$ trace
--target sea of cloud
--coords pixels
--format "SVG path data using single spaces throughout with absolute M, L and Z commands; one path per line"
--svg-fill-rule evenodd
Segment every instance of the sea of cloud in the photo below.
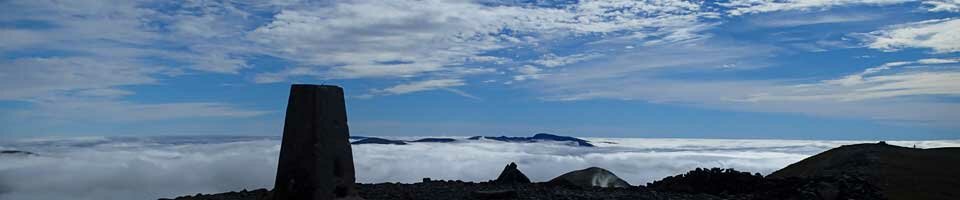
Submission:
M 272 188 L 280 145 L 278 137 L 116 137 L 42 138 L 0 141 L 0 149 L 32 151 L 38 155 L 0 155 L 0 200 L 72 199 L 77 200 L 134 199 L 153 199 L 200 193 L 214 193 L 245 189 Z M 376 144 L 354 145 L 353 149 L 358 181 L 366 183 L 389 182 L 417 182 L 424 178 L 472 181 L 483 181 L 494 179 L 507 163 L 516 162 L 522 171 L 534 181 L 545 181 L 568 171 L 594 166 L 608 169 L 632 184 L 639 185 L 671 175 L 679 174 L 698 167 L 722 167 L 766 174 L 809 156 L 840 145 L 876 141 L 753 140 L 722 139 L 587 138 L 598 147 L 579 147 L 556 143 L 508 143 L 496 141 L 461 141 L 453 143 L 413 143 L 409 145 L 382 145 Z M 893 144 L 926 148 L 960 146 L 960 140 L 940 140 L 936 141 L 887 141 Z

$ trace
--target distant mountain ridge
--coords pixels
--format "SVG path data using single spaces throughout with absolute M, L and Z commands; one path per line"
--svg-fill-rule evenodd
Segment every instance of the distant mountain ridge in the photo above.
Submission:
M 539 133 L 531 137 L 517 137 L 501 136 L 497 137 L 483 136 L 476 136 L 468 138 L 468 140 L 478 140 L 483 139 L 500 141 L 505 142 L 534 143 L 532 142 L 545 141 L 572 142 L 577 144 L 575 146 L 592 147 L 596 146 L 592 144 L 589 141 L 573 137 L 567 136 L 562 136 L 544 133 Z
M 490 136 L 475 136 L 467 138 L 467 140 L 491 140 L 504 142 L 523 143 L 532 143 L 544 141 L 557 142 L 569 142 L 572 146 L 591 147 L 595 147 L 593 144 L 586 140 L 568 136 L 562 136 L 544 133 L 538 133 L 531 137 L 518 137 L 500 136 L 496 137 Z M 425 142 L 444 143 L 457 142 L 459 139 L 449 138 L 424 138 L 413 140 L 395 140 L 376 137 L 356 136 L 351 136 L 350 139 L 357 140 L 350 143 L 355 145 L 364 144 L 380 144 L 403 145 L 410 143 L 421 143 Z

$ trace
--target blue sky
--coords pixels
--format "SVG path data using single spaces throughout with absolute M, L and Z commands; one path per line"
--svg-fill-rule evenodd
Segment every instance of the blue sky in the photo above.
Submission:
M 33 1 L 0 1 L 0 137 L 107 135 L 280 135 L 287 94 L 291 83 L 335 84 L 345 87 L 352 134 L 360 135 L 527 135 L 540 131 L 577 136 L 620 137 L 773 138 L 806 139 L 960 139 L 960 0 L 843 0 L 837 1 L 803 0 L 781 1 L 759 0 L 701 1 L 663 0 L 635 1 L 332 1 L 261 0 L 241 1 Z

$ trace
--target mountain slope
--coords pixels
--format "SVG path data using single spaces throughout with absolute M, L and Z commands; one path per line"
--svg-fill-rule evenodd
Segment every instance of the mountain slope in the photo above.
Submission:
M 882 142 L 875 144 L 865 144 L 847 145 L 829 150 L 790 165 L 767 176 L 769 178 L 808 177 L 851 175 L 863 178 L 877 186 L 886 197 L 892 199 L 960 199 L 960 169 L 960 148 L 945 148 L 923 149 L 910 148 L 888 145 Z

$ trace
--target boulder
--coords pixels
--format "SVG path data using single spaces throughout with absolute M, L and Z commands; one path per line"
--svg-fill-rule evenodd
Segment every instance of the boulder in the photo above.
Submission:
M 569 172 L 555 178 L 547 182 L 548 184 L 565 185 L 584 187 L 605 187 L 603 188 L 613 187 L 617 188 L 624 187 L 630 187 L 630 184 L 621 179 L 611 172 L 605 169 L 597 167 L 592 167 L 584 169 Z

